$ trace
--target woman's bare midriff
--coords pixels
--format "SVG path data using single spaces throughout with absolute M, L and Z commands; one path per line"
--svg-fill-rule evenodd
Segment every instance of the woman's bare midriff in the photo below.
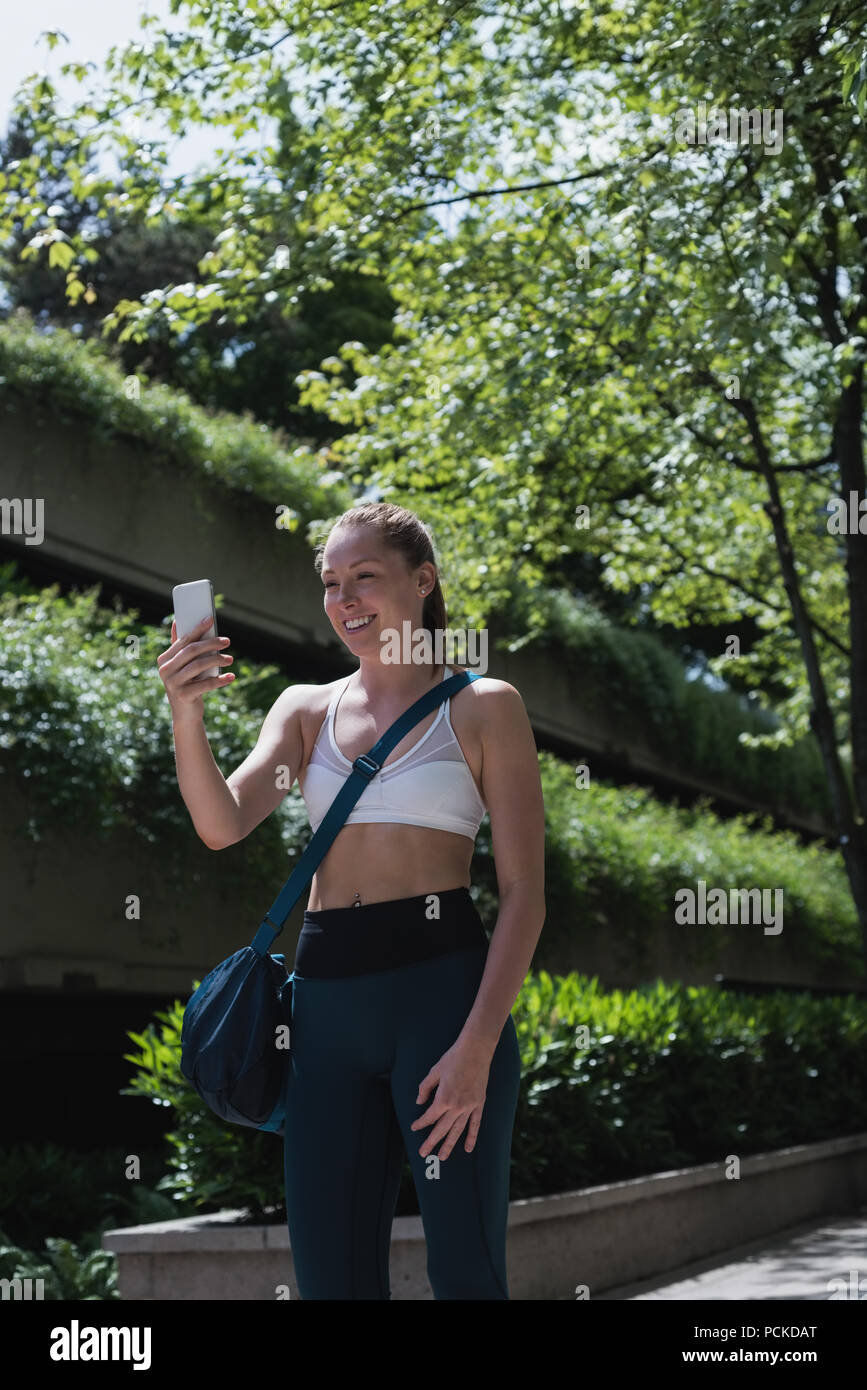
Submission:
M 362 905 L 469 886 L 473 843 L 468 837 L 441 830 L 402 824 L 367 823 L 344 826 L 312 880 L 308 909 L 312 911 L 354 906 L 358 892 Z

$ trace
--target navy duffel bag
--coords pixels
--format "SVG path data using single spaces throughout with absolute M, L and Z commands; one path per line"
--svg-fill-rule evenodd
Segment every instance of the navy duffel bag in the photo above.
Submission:
M 283 1085 L 290 1040 L 292 976 L 287 974 L 283 955 L 261 954 L 250 944 L 223 961 L 206 976 L 189 1001 L 183 1016 L 181 1070 L 210 1108 L 224 1120 L 282 1133 L 284 1125 Z

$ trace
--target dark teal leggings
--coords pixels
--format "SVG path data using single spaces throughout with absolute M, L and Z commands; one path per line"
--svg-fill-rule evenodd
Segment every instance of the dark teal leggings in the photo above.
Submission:
M 441 921 L 429 922 L 423 915 L 424 898 L 306 914 L 293 978 L 291 1044 L 286 1090 L 285 1179 L 288 1226 L 298 1287 L 302 1300 L 390 1299 L 389 1266 L 390 1234 L 404 1157 L 408 1153 L 426 1237 L 428 1275 L 435 1299 L 509 1299 L 506 1260 L 510 1151 L 520 1076 L 519 1048 L 513 1019 L 507 1018 L 492 1060 L 480 1128 L 473 1152 L 466 1153 L 467 1127 L 439 1169 L 418 1153 L 434 1125 L 411 1132 L 410 1124 L 428 1108 L 436 1088 L 422 1105 L 415 1104 L 420 1081 L 456 1040 L 473 1005 L 485 965 L 487 941 L 466 889 L 439 893 Z M 367 971 L 366 964 L 405 959 L 408 953 L 424 958 Z

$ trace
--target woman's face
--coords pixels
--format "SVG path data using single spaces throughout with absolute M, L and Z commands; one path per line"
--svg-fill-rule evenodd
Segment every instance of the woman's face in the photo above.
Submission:
M 419 588 L 431 589 L 435 574 L 434 565 L 424 564 L 415 570 L 409 570 L 401 552 L 382 543 L 377 532 L 368 526 L 333 530 L 328 538 L 322 558 L 321 581 L 323 585 L 325 611 L 334 629 L 351 651 L 361 657 L 381 651 L 380 633 L 393 628 L 402 635 L 402 622 L 407 620 L 420 627 L 423 603 Z

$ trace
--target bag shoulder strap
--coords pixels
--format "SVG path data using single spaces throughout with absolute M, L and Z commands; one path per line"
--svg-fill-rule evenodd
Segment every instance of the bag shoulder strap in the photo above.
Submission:
M 390 752 L 419 721 L 464 686 L 481 677 L 478 673 L 462 672 L 450 677 L 422 696 L 397 719 L 366 754 L 359 755 L 353 763 L 353 767 L 295 868 L 266 914 L 251 944 L 260 955 L 266 954 L 284 926 L 287 918 L 371 778 L 376 775 Z

